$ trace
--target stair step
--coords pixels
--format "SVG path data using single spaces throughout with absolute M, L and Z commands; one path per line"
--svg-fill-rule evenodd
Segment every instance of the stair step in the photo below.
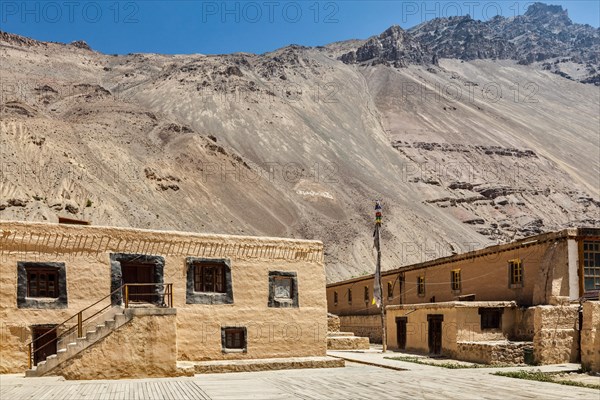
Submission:
M 124 314 L 116 314 L 114 318 L 116 324 L 119 326 L 126 322 L 127 320 L 127 316 Z
M 95 330 L 87 330 L 84 337 L 80 338 L 78 337 L 74 338 L 75 333 L 60 340 L 57 353 L 48 356 L 45 360 L 40 362 L 34 367 L 26 371 L 25 375 L 31 377 L 44 376 L 46 372 L 51 370 L 90 346 L 100 339 L 108 335 L 112 331 L 121 326 L 130 320 L 130 316 L 126 315 L 120 308 L 113 308 L 110 314 L 106 315 L 107 320 L 95 326 Z M 70 339 L 68 344 L 63 342 Z

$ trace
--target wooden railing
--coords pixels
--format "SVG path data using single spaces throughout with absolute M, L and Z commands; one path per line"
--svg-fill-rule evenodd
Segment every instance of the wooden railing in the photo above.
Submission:
M 28 349 L 28 368 L 31 369 L 34 361 L 35 353 L 54 342 L 57 343 L 62 339 L 77 331 L 77 338 L 84 338 L 84 324 L 109 309 L 113 306 L 112 301 L 107 305 L 99 309 L 92 314 L 84 318 L 84 313 L 107 299 L 120 292 L 123 293 L 123 301 L 125 308 L 129 308 L 130 304 L 137 301 L 142 295 L 142 299 L 152 298 L 156 301 L 149 301 L 144 303 L 152 303 L 160 307 L 173 308 L 173 287 L 172 283 L 149 283 L 145 284 L 124 284 L 106 296 L 87 307 L 81 310 L 64 321 L 38 337 L 33 339 L 26 345 Z M 36 342 L 52 333 L 57 333 L 60 328 L 65 328 L 66 330 L 56 337 L 56 339 L 49 342 L 38 348 L 34 349 Z M 151 292 L 141 292 L 138 290 L 131 290 L 132 288 L 136 289 L 156 286 L 158 289 Z

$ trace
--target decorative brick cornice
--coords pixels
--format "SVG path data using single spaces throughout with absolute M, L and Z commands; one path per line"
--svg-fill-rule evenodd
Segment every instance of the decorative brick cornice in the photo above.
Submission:
M 0 221 L 0 254 L 3 258 L 12 253 L 32 253 L 46 256 L 53 255 L 58 259 L 66 260 L 78 257 L 91 257 L 95 259 L 108 253 L 115 252 L 169 256 L 183 256 L 213 258 L 227 258 L 237 260 L 279 260 L 323 263 L 323 244 L 318 241 L 278 238 L 204 234 L 109 227 L 65 225 L 44 223 Z

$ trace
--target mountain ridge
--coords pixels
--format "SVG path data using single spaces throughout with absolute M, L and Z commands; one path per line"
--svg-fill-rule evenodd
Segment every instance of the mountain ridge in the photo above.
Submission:
M 325 243 L 328 282 L 372 272 L 374 265 L 372 245 L 373 200 L 384 201 L 383 266 L 384 270 L 565 227 L 600 225 L 598 114 L 599 94 L 595 86 L 564 78 L 538 63 L 520 64 L 515 60 L 414 59 L 416 62 L 345 63 L 337 59 L 351 48 L 364 46 L 367 41 L 353 40 L 321 47 L 289 46 L 265 54 L 191 55 L 132 54 L 123 56 L 104 55 L 77 45 L 43 44 L 10 34 L 1 34 L 0 161 L 0 219 L 57 221 L 57 214 L 91 220 L 93 224 L 159 229 L 320 239 Z M 403 31 L 389 28 L 384 45 L 417 46 Z M 408 55 L 380 48 L 379 56 L 393 58 Z

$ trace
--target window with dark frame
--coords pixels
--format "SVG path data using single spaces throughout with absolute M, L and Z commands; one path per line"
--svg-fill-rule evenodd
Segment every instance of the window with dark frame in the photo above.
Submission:
M 583 241 L 583 272 L 584 292 L 586 292 L 600 289 L 600 241 Z
M 234 327 L 228 328 L 223 328 L 222 337 L 222 346 L 224 351 L 231 350 L 245 350 L 247 346 L 246 337 L 246 329 L 242 328 Z
M 522 263 L 520 259 L 508 260 L 509 269 L 509 273 L 510 285 L 519 286 L 523 286 L 523 270 Z
M 388 282 L 387 285 L 387 294 L 388 300 L 392 300 L 393 298 L 393 286 L 392 282 Z
M 17 308 L 49 309 L 68 308 L 66 266 L 64 262 L 39 262 L 17 261 Z
M 460 291 L 461 289 L 461 269 L 451 270 L 451 290 L 454 291 Z
M 419 276 L 417 279 L 417 294 L 421 296 L 425 295 L 425 277 L 423 276 Z
M 337 307 L 338 303 L 338 292 L 336 291 L 334 291 L 334 305 L 336 305 Z
M 59 298 L 58 273 L 57 269 L 30 268 L 26 268 L 27 274 L 27 297 L 36 298 Z
M 202 262 L 194 263 L 194 291 L 198 292 L 217 293 L 226 293 L 226 286 L 225 277 L 226 273 L 224 264 L 220 263 Z
M 186 276 L 186 304 L 202 304 L 206 305 L 229 304 L 234 304 L 232 270 L 230 259 L 214 258 L 203 258 L 187 257 L 186 262 L 187 269 Z
M 496 329 L 501 329 L 501 323 L 502 319 L 503 309 L 499 308 L 480 308 L 479 313 L 481 317 L 481 330 Z
M 352 289 L 348 289 L 347 293 L 348 303 L 348 304 L 352 304 Z
M 368 303 L 370 301 L 369 292 L 369 288 L 368 286 L 364 286 L 364 299 L 365 303 Z
M 293 271 L 269 271 L 269 288 L 268 307 L 281 308 L 299 308 L 299 290 L 297 273 Z

